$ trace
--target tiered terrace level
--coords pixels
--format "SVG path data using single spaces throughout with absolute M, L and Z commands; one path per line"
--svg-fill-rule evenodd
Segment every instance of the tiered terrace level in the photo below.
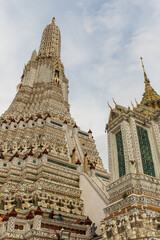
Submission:
M 4 217 L 5 222 L 0 223 L 0 239 L 42 239 L 56 239 L 55 232 L 59 232 L 61 228 L 70 231 L 73 239 L 78 238 L 85 239 L 90 237 L 90 228 L 91 220 L 98 224 L 103 216 L 103 208 L 106 206 L 107 198 L 103 190 L 109 178 L 109 174 L 104 169 L 93 139 L 91 131 L 87 132 L 82 131 L 76 124 L 70 113 L 70 107 L 68 101 L 68 81 L 65 76 L 63 64 L 60 59 L 60 32 L 53 19 L 52 23 L 47 25 L 43 33 L 38 56 L 35 50 L 34 50 L 30 60 L 25 67 L 18 89 L 17 94 L 8 110 L 0 118 L 0 197 L 0 210 Z M 95 206 L 99 201 L 102 207 L 93 212 L 91 206 Z M 59 214 L 64 218 L 62 222 L 56 220 Z M 54 211 L 54 219 L 49 219 L 49 214 Z M 91 191 L 91 196 L 88 195 L 88 191 Z M 78 224 L 80 222 L 86 223 L 82 225 Z M 7 211 L 10 214 L 8 219 Z M 91 201 L 87 200 L 91 197 Z M 86 188 L 86 183 L 89 189 Z

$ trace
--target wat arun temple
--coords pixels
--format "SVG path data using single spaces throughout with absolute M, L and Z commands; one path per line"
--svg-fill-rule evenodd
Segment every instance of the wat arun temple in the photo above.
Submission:
M 142 58 L 142 65 L 144 73 L 145 90 L 141 102 L 136 104 L 132 109 L 121 106 L 114 101 L 114 108 L 110 107 L 110 114 L 106 126 L 108 141 L 109 174 L 105 169 L 96 147 L 90 128 L 87 133 L 79 127 L 71 116 L 68 98 L 69 82 L 65 75 L 60 56 L 61 48 L 61 38 L 60 31 L 53 18 L 52 22 L 44 29 L 38 53 L 34 50 L 23 72 L 16 96 L 10 106 L 0 118 L 0 240 L 13 240 L 17 239 L 28 240 L 60 240 L 64 239 L 79 240 L 101 239 L 106 240 L 160 239 L 160 97 L 152 87 L 145 71 Z

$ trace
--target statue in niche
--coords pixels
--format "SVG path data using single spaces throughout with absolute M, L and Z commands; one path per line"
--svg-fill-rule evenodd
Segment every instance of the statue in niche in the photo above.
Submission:
M 42 194 L 39 195 L 39 199 L 38 206 L 42 207 L 47 208 L 47 203 L 45 202 L 49 199 L 48 198 L 46 195 L 45 191 L 43 191 Z
M 36 193 L 33 197 L 33 202 L 34 206 L 36 206 L 37 208 L 38 204 L 38 195 Z
M 59 78 L 59 71 L 56 69 L 55 71 L 54 78 Z
M 23 198 L 24 203 L 22 204 L 22 208 L 25 209 L 30 208 L 31 204 L 30 202 L 32 199 L 32 195 L 31 198 L 29 193 L 27 189 L 27 192 L 25 196 Z
M 97 236 L 96 232 L 97 228 L 98 227 L 94 224 L 96 223 L 92 223 L 91 228 L 91 238 L 93 238 Z

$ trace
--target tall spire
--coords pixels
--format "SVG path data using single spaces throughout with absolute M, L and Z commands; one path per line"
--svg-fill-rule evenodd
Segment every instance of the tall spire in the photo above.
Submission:
M 21 81 L 18 87 L 18 92 L 16 96 L 11 105 L 5 114 L 17 116 L 18 115 L 31 115 L 38 114 L 42 112 L 52 112 L 59 119 L 63 119 L 65 115 L 65 117 L 69 119 L 70 117 L 70 113 L 68 99 L 68 81 L 65 76 L 64 71 L 64 67 L 60 59 L 60 51 L 61 39 L 59 27 L 55 25 L 55 19 L 53 18 L 51 23 L 46 26 L 43 32 L 39 51 L 38 56 L 36 50 L 33 51 L 30 61 L 25 66 L 22 76 Z
M 143 58 L 141 57 L 140 56 L 141 61 L 144 74 L 145 83 L 150 81 L 149 80 L 147 77 L 147 76 L 144 66 L 143 62 Z
M 141 61 L 144 74 L 144 78 L 145 82 L 144 80 L 145 86 L 145 92 L 147 89 L 151 89 L 150 81 L 149 80 L 146 73 L 143 62 L 143 58 L 141 57 L 140 56 Z
M 43 32 L 43 33 L 40 46 L 38 55 L 44 57 L 51 57 L 55 58 L 60 59 L 60 54 L 61 42 L 61 38 L 60 31 L 58 27 L 55 23 L 55 18 L 53 18 L 51 24 L 47 25 Z
M 160 97 L 155 90 L 151 87 L 150 82 L 147 76 L 144 66 L 142 57 L 140 57 L 141 61 L 144 74 L 145 90 L 144 95 L 143 93 L 143 98 L 142 98 L 141 103 L 142 105 L 146 105 L 149 106 L 147 105 L 155 106 L 156 102 L 159 101 L 160 101 Z

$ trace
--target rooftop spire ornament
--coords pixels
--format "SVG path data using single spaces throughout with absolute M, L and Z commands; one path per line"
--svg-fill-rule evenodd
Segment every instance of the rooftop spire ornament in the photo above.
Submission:
M 147 75 L 144 67 L 143 60 L 143 59 L 144 58 L 140 57 L 141 61 L 144 74 L 145 83 L 148 82 L 149 83 L 150 82 L 148 78 L 147 79 Z
M 53 17 L 52 20 L 52 24 L 55 24 L 55 17 Z
M 109 103 L 108 101 L 107 103 L 108 105 L 111 110 L 112 110 L 112 108 Z
M 112 98 L 113 102 L 115 105 L 116 106 L 117 105 L 114 99 L 115 98 Z

